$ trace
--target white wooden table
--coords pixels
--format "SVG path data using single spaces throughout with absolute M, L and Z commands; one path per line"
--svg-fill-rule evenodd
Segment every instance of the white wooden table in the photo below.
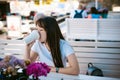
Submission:
M 90 76 L 79 74 L 81 75 L 76 76 L 63 74 L 57 73 L 50 73 L 46 76 L 48 77 L 41 76 L 43 77 L 40 77 L 40 80 L 120 80 L 120 78 L 116 78 L 104 77 Z

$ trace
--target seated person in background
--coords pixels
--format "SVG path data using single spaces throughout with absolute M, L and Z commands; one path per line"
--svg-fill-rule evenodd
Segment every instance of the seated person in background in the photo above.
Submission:
M 79 4 L 77 9 L 71 12 L 70 14 L 70 18 L 87 18 L 87 13 L 83 6 L 80 4 Z M 78 17 L 78 15 L 79 15 L 79 16 Z
M 91 7 L 90 11 L 90 15 L 89 13 L 88 18 L 98 19 L 103 17 L 99 14 L 98 13 L 97 9 L 95 7 Z
M 39 19 L 43 17 L 44 17 L 46 16 L 42 13 L 36 13 L 33 19 L 35 25 L 35 22 Z M 36 30 L 36 27 L 29 28 L 31 29 L 31 31 Z
M 42 13 L 36 13 L 33 19 L 35 24 L 37 20 L 46 16 Z
M 36 57 L 37 58 L 39 57 L 38 61 L 46 63 L 51 68 L 51 72 L 61 73 L 65 74 L 78 75 L 79 73 L 79 67 L 77 59 L 74 53 L 74 50 L 73 49 L 67 41 L 65 41 L 63 36 L 61 32 L 57 22 L 54 18 L 50 17 L 43 17 L 45 18 L 40 18 L 40 19 L 36 21 L 36 25 L 38 32 L 40 36 L 38 40 L 36 40 L 32 47 L 32 49 L 29 45 L 31 44 L 26 45 L 26 52 L 27 58 L 31 60 L 31 62 L 32 62 L 36 61 Z
M 108 9 L 107 8 L 103 8 L 101 11 L 101 14 L 102 18 L 107 18 L 108 14 Z

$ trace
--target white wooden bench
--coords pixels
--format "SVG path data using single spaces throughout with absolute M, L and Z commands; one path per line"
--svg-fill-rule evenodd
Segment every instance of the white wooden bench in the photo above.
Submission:
M 23 59 L 25 54 L 25 45 L 24 41 L 20 40 L 1 40 L 0 38 L 0 57 L 3 57 L 8 54 L 9 55 L 13 55 L 19 58 Z
M 67 40 L 78 39 L 83 39 L 96 40 L 97 36 L 97 19 L 79 19 L 67 18 L 66 21 L 67 30 L 66 34 L 66 38 Z
M 114 41 L 120 41 L 120 19 L 99 19 L 98 22 L 98 27 L 97 31 L 98 29 L 97 34 L 98 32 L 97 36 L 97 40 L 101 40 Z
M 88 40 L 103 41 L 103 40 L 110 41 L 120 41 L 120 19 L 79 19 L 67 18 L 66 21 L 67 30 L 66 35 L 66 40 L 71 40 L 78 39 L 83 40 L 81 39 L 86 40 L 88 39 Z
M 80 74 L 86 74 L 87 69 L 89 61 L 90 62 L 91 62 L 97 67 L 103 70 L 103 72 L 104 76 L 111 77 L 116 77 L 120 78 L 120 42 L 93 42 L 87 41 L 89 42 L 85 41 L 69 41 L 69 42 L 75 51 L 75 53 L 77 57 L 79 63 L 80 69 Z
M 111 10 L 108 14 L 108 19 L 120 19 L 120 12 L 111 12 Z

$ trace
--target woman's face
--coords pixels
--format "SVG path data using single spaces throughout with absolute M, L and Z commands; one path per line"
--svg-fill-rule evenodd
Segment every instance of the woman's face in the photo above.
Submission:
M 46 42 L 46 39 L 47 37 L 45 29 L 37 25 L 37 29 L 40 35 L 39 41 L 42 42 Z

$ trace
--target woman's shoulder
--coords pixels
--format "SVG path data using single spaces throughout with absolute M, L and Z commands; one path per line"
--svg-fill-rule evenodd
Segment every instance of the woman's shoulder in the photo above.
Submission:
M 34 47 L 38 48 L 38 46 L 41 46 L 41 42 L 39 40 L 35 40 L 34 45 L 33 43 L 32 49 L 33 47 L 36 48 Z
M 61 39 L 60 40 L 60 45 L 63 46 L 70 46 L 70 43 L 68 41 Z
M 60 40 L 60 44 L 61 42 L 60 47 L 62 52 L 68 56 L 69 55 L 74 53 L 74 51 L 72 47 L 68 41 L 64 40 Z
M 64 44 L 68 43 L 66 40 L 60 39 L 60 44 Z

